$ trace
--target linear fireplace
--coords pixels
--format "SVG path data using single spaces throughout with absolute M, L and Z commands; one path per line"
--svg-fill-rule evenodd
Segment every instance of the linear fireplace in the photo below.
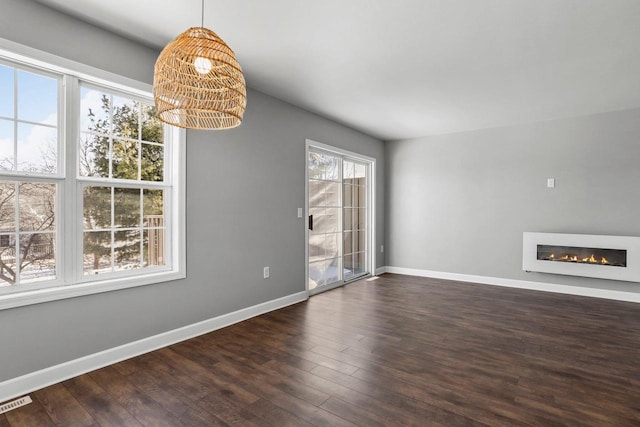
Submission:
M 640 237 L 547 233 L 535 233 L 525 232 L 523 236 L 523 269 L 528 272 L 532 271 L 579 276 L 640 282 Z
M 537 244 L 537 259 L 558 262 L 582 263 L 620 267 L 626 267 L 627 253 L 626 249 L 589 248 L 570 246 L 542 245 Z

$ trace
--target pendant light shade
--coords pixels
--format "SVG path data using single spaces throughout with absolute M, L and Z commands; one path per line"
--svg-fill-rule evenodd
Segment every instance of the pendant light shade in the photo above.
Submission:
M 183 128 L 198 129 L 226 129 L 236 127 L 241 123 L 246 105 L 246 86 L 242 70 L 233 52 L 225 42 L 212 31 L 203 27 L 193 27 L 181 34 L 164 48 L 157 60 L 155 66 L 153 92 L 158 115 L 163 122 Z

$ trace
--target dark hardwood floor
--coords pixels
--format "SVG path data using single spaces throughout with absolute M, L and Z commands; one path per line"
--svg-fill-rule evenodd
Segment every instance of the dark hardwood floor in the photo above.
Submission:
M 310 301 L 282 309 L 194 339 L 110 366 L 32 393 L 33 403 L 0 416 L 0 426 L 157 426 L 204 426 L 231 425 L 254 426 L 348 426 L 414 425 L 419 426 L 531 425 L 640 426 L 640 304 L 387 274 L 376 280 L 364 280 L 312 297 Z

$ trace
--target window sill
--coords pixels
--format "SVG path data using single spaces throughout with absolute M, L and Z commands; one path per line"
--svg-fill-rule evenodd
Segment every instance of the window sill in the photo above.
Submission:
M 183 279 L 187 276 L 184 272 L 176 271 L 165 271 L 138 276 L 96 281 L 67 285 L 56 286 L 27 291 L 8 293 L 0 296 L 0 310 L 24 306 L 58 300 L 83 296 L 129 288 L 149 285 L 164 282 Z

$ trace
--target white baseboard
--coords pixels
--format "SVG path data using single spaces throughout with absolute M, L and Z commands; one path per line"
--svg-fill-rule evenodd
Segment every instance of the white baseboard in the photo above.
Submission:
M 557 284 L 501 278 L 434 271 L 388 266 L 384 267 L 386 272 L 391 273 L 433 278 L 459 281 L 523 289 L 534 290 L 575 295 L 640 303 L 640 293 L 628 292 Z
M 4 402 L 42 388 L 115 363 L 207 333 L 217 330 L 262 314 L 304 301 L 308 299 L 308 292 L 304 291 L 277 299 L 176 329 L 113 348 L 73 360 L 5 381 L 0 383 L 0 402 Z
M 387 267 L 385 266 L 377 268 L 376 267 L 375 275 L 377 276 L 385 273 L 386 271 L 387 273 Z

